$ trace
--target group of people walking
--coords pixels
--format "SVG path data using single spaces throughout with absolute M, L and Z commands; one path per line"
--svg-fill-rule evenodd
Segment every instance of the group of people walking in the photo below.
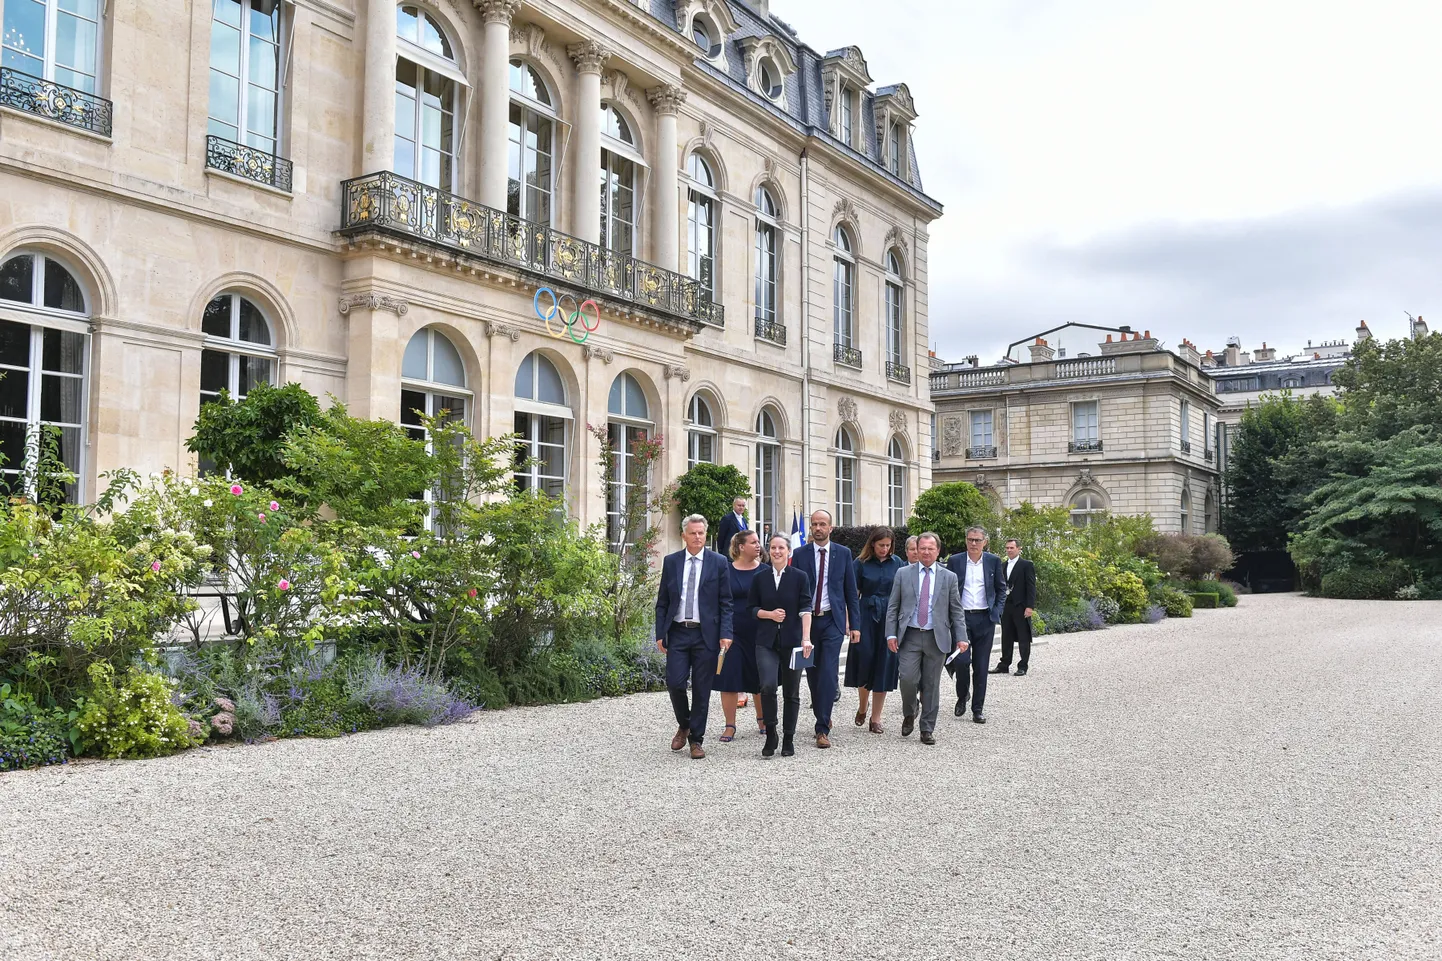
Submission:
M 810 540 L 793 553 L 789 536 L 774 533 L 765 543 L 747 524 L 740 498 L 719 526 L 718 552 L 707 549 L 708 521 L 698 514 L 686 517 L 682 526 L 684 548 L 664 558 L 656 606 L 656 640 L 667 661 L 667 685 L 678 725 L 670 747 L 702 759 L 712 691 L 719 691 L 725 720 L 723 743 L 736 737 L 738 709 L 754 694 L 757 727 L 764 736 L 763 757 L 794 755 L 803 673 L 809 688 L 816 748 L 830 748 L 838 682 L 859 692 L 854 725 L 884 735 L 883 710 L 889 692 L 901 689 L 903 738 L 919 727 L 922 744 L 934 745 L 943 669 L 954 674 L 959 718 L 970 708 L 974 723 L 984 724 L 987 673 L 1009 673 L 1013 654 L 1019 647 L 1018 677 L 1027 674 L 1036 591 L 1035 570 L 1014 539 L 1006 541 L 1007 560 L 986 552 L 987 534 L 979 527 L 966 532 L 966 549 L 940 564 L 941 540 L 931 531 L 907 538 L 900 558 L 892 531 L 876 528 L 858 555 L 831 540 L 832 515 L 819 509 L 809 517 Z M 995 625 L 1003 628 L 1002 661 L 988 672 Z M 844 680 L 839 674 L 842 648 L 847 648 Z

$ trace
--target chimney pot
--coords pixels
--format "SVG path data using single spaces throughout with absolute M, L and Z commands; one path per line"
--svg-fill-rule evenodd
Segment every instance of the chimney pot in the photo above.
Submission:
M 1151 334 L 1149 330 L 1145 330 L 1145 339 L 1151 340 Z
M 1113 342 L 1113 335 L 1109 333 L 1106 337 L 1106 342 L 1109 343 Z M 1125 337 L 1125 335 L 1122 336 Z

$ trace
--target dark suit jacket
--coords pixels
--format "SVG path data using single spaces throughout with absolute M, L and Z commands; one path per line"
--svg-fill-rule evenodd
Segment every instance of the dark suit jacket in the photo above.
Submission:
M 1019 609 L 1036 608 L 1036 573 L 1034 563 L 1019 556 L 1007 581 L 1006 607 Z M 1005 574 L 1006 560 L 1002 559 L 1002 569 Z
M 802 645 L 801 614 L 811 612 L 813 601 L 812 582 L 809 575 L 793 566 L 786 568 L 778 588 L 771 565 L 767 564 L 759 568 L 753 579 L 746 603 L 754 617 L 761 610 L 773 610 L 780 608 L 786 612 L 786 619 L 781 624 L 757 617 L 756 645 L 776 650 L 779 654 Z
M 848 617 L 851 630 L 861 630 L 860 602 L 852 555 L 849 549 L 839 544 L 831 543 L 827 563 L 827 585 L 817 585 L 817 553 L 814 544 L 809 542 L 794 552 L 792 565 L 807 573 L 816 590 L 824 589 L 828 591 L 830 610 L 813 627 L 814 631 L 820 629 L 828 618 L 836 632 L 844 635 L 848 629 Z
M 729 558 L 730 541 L 740 530 L 745 529 L 737 520 L 734 512 L 729 511 L 720 518 L 717 535 L 717 551 L 724 556 Z M 763 564 L 766 558 L 762 557 Z
M 697 606 L 703 637 L 708 648 L 719 651 L 719 639 L 733 637 L 733 601 L 730 584 L 729 562 L 718 553 L 702 549 L 702 568 L 697 587 Z M 656 638 L 664 640 L 681 610 L 687 552 L 683 549 L 664 557 L 656 605 Z
M 1003 559 L 994 554 L 984 551 L 982 561 L 990 619 L 994 625 L 1000 623 L 1007 593 L 1007 584 L 1005 576 Z M 966 551 L 959 551 L 948 558 L 946 566 L 958 576 L 960 594 L 965 597 L 967 557 Z

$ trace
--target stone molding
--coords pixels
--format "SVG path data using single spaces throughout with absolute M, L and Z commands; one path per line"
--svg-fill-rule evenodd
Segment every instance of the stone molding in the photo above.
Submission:
M 679 378 L 682 382 L 689 382 L 691 374 L 688 368 L 683 365 L 666 364 L 663 368 L 663 372 L 665 379 L 669 380 L 675 377 Z
M 612 350 L 589 344 L 582 344 L 582 354 L 588 360 L 599 358 L 606 364 L 613 364 L 615 356 Z
M 660 115 L 678 115 L 681 106 L 687 101 L 687 92 L 679 86 L 666 84 L 647 89 L 646 94 L 648 100 L 652 105 L 656 113 Z
M 481 12 L 483 24 L 499 23 L 510 26 L 514 16 L 521 6 L 521 0 L 473 0 L 474 6 Z
M 566 52 L 576 65 L 577 71 L 582 74 L 591 73 L 600 74 L 606 64 L 612 56 L 612 51 L 593 40 L 586 40 L 570 44 L 566 48 Z
M 520 330 L 515 326 L 488 320 L 484 322 L 486 334 L 488 338 L 499 336 L 506 337 L 514 343 L 518 341 L 520 336 Z
M 408 302 L 403 299 L 369 293 L 360 293 L 342 296 L 339 300 L 338 309 L 343 316 L 350 314 L 351 310 L 358 308 L 373 310 L 389 310 L 394 312 L 399 316 L 404 316 L 408 311 Z
M 842 396 L 838 402 L 838 413 L 843 423 L 856 423 L 858 419 L 858 406 L 855 400 L 848 396 Z
M 903 262 L 903 270 L 906 270 L 910 257 L 909 245 L 903 231 L 899 226 L 893 225 L 886 234 L 884 244 L 885 249 L 897 248 L 901 251 Z

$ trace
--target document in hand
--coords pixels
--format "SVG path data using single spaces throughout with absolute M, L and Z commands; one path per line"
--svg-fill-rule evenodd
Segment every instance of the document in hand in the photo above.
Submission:
M 958 649 L 952 652 L 946 659 L 944 664 L 949 676 L 954 677 L 959 669 L 968 661 L 960 660 L 966 652 Z
M 794 670 L 798 669 L 814 667 L 815 663 L 816 650 L 814 646 L 809 657 L 803 655 L 804 647 L 798 646 L 793 648 L 790 664 L 790 668 Z

